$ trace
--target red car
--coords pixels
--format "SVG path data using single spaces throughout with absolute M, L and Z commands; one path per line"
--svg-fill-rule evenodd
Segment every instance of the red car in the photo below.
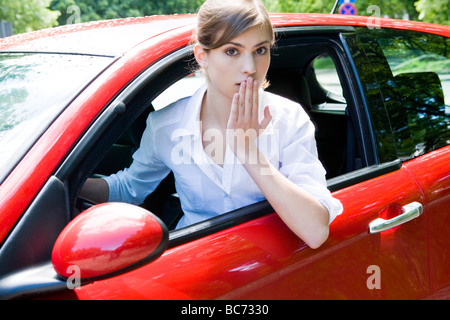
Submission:
M 77 196 L 86 178 L 111 174 L 129 165 L 133 153 L 138 146 L 149 113 L 193 92 L 202 78 L 192 74 L 191 40 L 196 17 L 192 15 L 138 18 L 73 25 L 4 38 L 0 45 L 0 299 L 41 299 L 46 298 L 85 299 L 409 299 L 450 298 L 450 27 L 370 17 L 310 14 L 272 14 L 278 40 L 268 75 L 271 85 L 268 90 L 302 103 L 315 125 L 319 157 L 326 169 L 329 188 L 344 206 L 344 212 L 331 223 L 329 239 L 318 249 L 311 249 L 287 228 L 267 202 L 261 202 L 179 230 L 172 229 L 182 213 L 171 174 L 141 206 L 113 203 L 93 206 Z M 269 313 L 268 306 L 260 306 L 259 313 Z

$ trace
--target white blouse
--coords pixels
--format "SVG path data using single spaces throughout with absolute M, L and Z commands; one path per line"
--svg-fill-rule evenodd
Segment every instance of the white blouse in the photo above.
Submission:
M 109 200 L 137 204 L 141 204 L 145 199 L 172 170 L 174 174 L 176 190 L 180 199 L 182 209 L 185 214 L 178 223 L 179 228 L 264 200 L 264 196 L 242 165 L 235 157 L 232 150 L 226 149 L 223 166 L 220 166 L 207 155 L 203 148 L 200 120 L 200 110 L 207 86 L 203 85 L 193 96 L 182 99 L 165 108 L 151 113 L 147 120 L 147 127 L 143 134 L 140 147 L 133 156 L 132 166 L 106 178 L 110 191 Z M 341 203 L 333 197 L 327 188 L 324 168 L 318 159 L 314 133 L 315 129 L 308 116 L 300 105 L 279 96 L 260 90 L 260 115 L 263 115 L 263 107 L 268 105 L 272 116 L 271 122 L 264 132 L 258 137 L 258 147 L 282 174 L 313 196 L 327 208 L 330 215 L 330 223 L 343 209 Z M 223 152 L 222 144 L 226 139 L 210 132 L 213 137 L 208 147 L 214 147 L 215 152 Z

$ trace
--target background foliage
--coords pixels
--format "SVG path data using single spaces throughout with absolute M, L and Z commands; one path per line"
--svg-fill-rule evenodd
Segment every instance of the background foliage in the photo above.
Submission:
M 53 0 L 50 8 L 62 12 L 57 21 L 61 25 L 66 24 L 67 19 L 73 14 L 67 10 L 71 5 L 75 5 L 79 6 L 81 15 L 80 14 L 81 22 L 108 19 L 142 16 L 146 16 L 160 14 L 191 13 L 196 12 L 203 2 L 203 0 L 168 0 L 164 1 L 158 0 Z
M 57 19 L 60 12 L 49 9 L 52 0 L 0 0 L 0 20 L 11 21 L 13 24 L 13 29 L 15 33 L 21 33 L 34 30 L 56 26 L 58 25 Z
M 205 0 L 66 0 L 0 0 L 0 20 L 12 21 L 15 34 L 69 23 L 137 16 L 142 16 L 158 14 L 195 13 Z M 367 11 L 368 6 L 375 5 L 380 8 L 380 15 L 397 18 L 403 18 L 441 24 L 450 25 L 450 0 L 391 0 L 387 1 L 377 0 L 356 0 L 357 14 L 369 16 L 375 15 L 373 11 Z M 270 12 L 303 12 L 330 13 L 335 0 L 263 0 Z M 74 11 L 75 4 L 78 11 Z

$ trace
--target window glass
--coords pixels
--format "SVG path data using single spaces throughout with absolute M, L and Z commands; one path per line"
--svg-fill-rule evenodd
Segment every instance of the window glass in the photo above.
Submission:
M 3 53 L 0 56 L 0 156 L 2 160 L 0 164 L 0 180 L 8 172 L 53 120 L 88 82 L 111 62 L 111 58 L 79 55 L 45 54 Z
M 403 160 L 410 159 L 449 144 L 450 138 L 449 104 L 450 100 L 450 39 L 441 36 L 402 30 L 366 30 L 360 29 L 358 40 L 362 49 L 370 62 L 370 67 L 360 64 L 358 72 L 367 74 L 361 77 L 370 109 L 379 109 L 379 106 L 369 105 L 375 101 L 373 92 L 379 90 L 385 107 L 388 113 L 390 125 L 394 136 L 394 146 L 398 157 Z M 372 77 L 367 75 L 372 72 Z
M 319 104 L 315 103 L 312 107 L 313 111 L 345 115 L 346 102 L 343 96 L 343 91 L 334 61 L 326 52 L 325 54 L 320 55 L 314 59 L 313 66 L 315 77 L 319 86 L 321 87 L 320 92 L 321 98 L 317 97 L 318 92 L 313 90 L 314 92 L 311 97 L 313 101 L 319 102 Z
M 197 72 L 186 77 L 176 82 L 160 94 L 152 103 L 155 110 L 161 109 L 182 98 L 192 96 L 206 81 L 206 80 L 202 72 Z
M 432 72 L 437 74 L 441 83 L 444 96 L 445 104 L 450 106 L 450 39 L 434 35 L 428 35 L 417 33 L 411 33 L 391 38 L 381 38 L 378 40 L 392 72 L 394 76 L 406 73 L 411 73 Z
M 337 95 L 343 97 L 342 89 L 336 69 L 333 61 L 331 57 L 327 54 L 323 54 L 314 60 L 314 68 L 317 80 L 324 89 Z

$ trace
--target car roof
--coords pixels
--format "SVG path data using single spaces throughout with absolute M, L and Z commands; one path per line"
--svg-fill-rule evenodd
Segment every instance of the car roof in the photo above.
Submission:
M 195 27 L 196 21 L 196 14 L 184 15 L 153 16 L 100 21 L 62 26 L 8 37 L 0 40 L 0 51 L 17 52 L 49 52 L 86 54 L 110 56 L 120 56 L 140 43 L 148 39 L 185 26 Z M 394 19 L 374 18 L 375 17 L 316 14 L 275 13 L 270 16 L 275 27 L 299 26 L 359 26 L 366 27 L 371 23 L 379 23 L 380 27 L 420 31 L 444 35 L 450 38 L 450 27 L 440 25 Z
M 308 26 L 345 26 L 358 27 L 381 28 L 389 28 L 425 32 L 442 35 L 450 38 L 450 27 L 442 25 L 405 20 L 386 18 L 380 18 L 372 16 L 347 15 L 335 14 L 307 14 L 285 13 L 281 13 L 279 14 L 271 14 L 271 19 L 274 26 L 280 26 L 278 27 L 295 25 Z

